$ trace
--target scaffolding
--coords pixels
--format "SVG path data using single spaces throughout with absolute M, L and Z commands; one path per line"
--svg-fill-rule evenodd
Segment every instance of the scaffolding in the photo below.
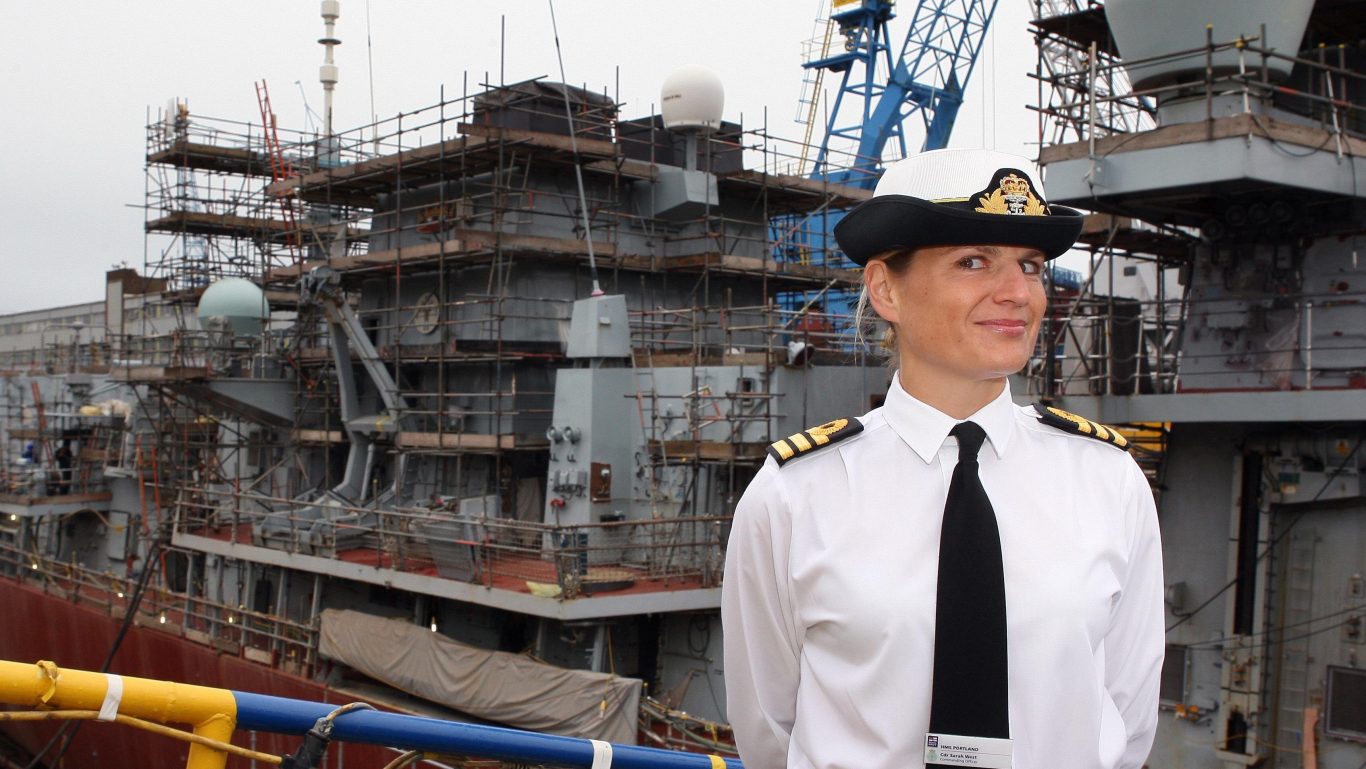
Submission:
M 222 276 L 246 277 L 262 287 L 276 316 L 290 319 L 247 341 L 185 326 L 162 338 L 128 338 L 120 380 L 141 386 L 150 420 L 138 449 L 177 532 L 518 591 L 545 584 L 573 596 L 629 580 L 639 590 L 687 589 L 718 584 L 730 511 L 783 418 L 773 372 L 786 367 L 841 363 L 863 354 L 849 317 L 818 305 L 822 296 L 856 288 L 861 275 L 841 253 L 789 249 L 790 242 L 829 244 L 825 217 L 869 198 L 868 191 L 783 173 L 810 148 L 728 122 L 693 145 L 663 128 L 660 118 L 620 119 L 616 102 L 602 93 L 536 80 L 468 93 L 326 138 L 278 129 L 262 97 L 263 126 L 202 118 L 175 104 L 148 127 L 147 277 L 166 282 L 166 299 L 186 319 L 203 287 Z M 645 436 L 634 500 L 655 512 L 649 520 L 611 520 L 575 527 L 545 524 L 525 479 L 545 479 L 556 368 L 570 367 L 563 341 L 574 300 L 589 293 L 589 238 L 599 277 L 610 290 L 631 295 L 631 344 L 636 390 L 621 406 Z M 335 500 L 320 514 L 317 495 L 337 485 L 349 428 L 340 418 L 338 376 L 327 322 L 299 293 L 300 280 L 320 266 L 332 269 L 404 405 L 399 424 L 377 437 L 378 458 L 363 500 Z M 210 392 L 224 379 L 288 380 L 293 411 L 284 419 Z M 699 197 L 671 184 L 684 168 L 699 168 L 713 187 Z M 700 380 L 716 365 L 741 372 L 731 389 Z M 654 377 L 662 367 L 684 372 L 688 386 L 662 386 Z M 586 181 L 582 202 L 570 180 L 577 165 Z
M 1363 124 L 1363 108 L 1350 97 L 1361 90 L 1362 76 L 1346 67 L 1344 50 L 1319 47 L 1313 58 L 1290 57 L 1265 48 L 1257 38 L 1218 41 L 1211 30 L 1203 47 L 1142 61 L 1120 62 L 1101 5 L 1070 0 L 1038 0 L 1034 25 L 1038 46 L 1040 163 L 1047 164 L 1086 158 L 1093 164 L 1113 153 L 1235 136 L 1258 136 L 1305 153 L 1321 150 L 1355 153 L 1363 144 L 1351 132 Z M 1259 372 L 1267 389 L 1284 389 L 1295 374 L 1311 380 L 1313 371 L 1297 372 L 1294 360 L 1302 351 L 1300 338 L 1287 338 L 1266 349 L 1196 354 L 1182 348 L 1182 333 L 1191 317 L 1203 317 L 1214 329 L 1237 327 L 1248 320 L 1232 309 L 1188 295 L 1187 280 L 1176 280 L 1201 249 L 1232 255 L 1258 242 L 1283 245 L 1272 271 L 1278 272 L 1306 225 L 1304 212 L 1271 205 L 1274 189 L 1196 189 L 1162 201 L 1159 208 L 1122 200 L 1095 199 L 1077 247 L 1090 253 L 1087 273 L 1055 286 L 1054 303 L 1045 322 L 1039 350 L 1026 372 L 1029 390 L 1042 396 L 1158 394 L 1183 391 L 1178 369 L 1199 367 L 1203 358 L 1229 360 Z M 1225 53 L 1236 53 L 1240 67 L 1230 72 L 1207 65 L 1200 77 L 1134 90 L 1123 68 L 1191 58 L 1208 62 Z M 1156 127 L 1156 107 L 1165 99 L 1175 97 L 1203 103 L 1207 121 Z M 1277 304 L 1304 310 L 1333 305 L 1342 291 L 1276 286 Z M 1123 296 L 1116 275 L 1126 270 L 1152 275 L 1147 296 Z M 1327 191 L 1303 196 L 1303 209 L 1331 210 L 1342 201 Z M 1319 123 L 1294 125 L 1260 116 L 1267 105 Z M 1288 83 L 1273 82 L 1267 67 L 1273 61 L 1294 69 Z M 1215 111 L 1216 100 L 1242 105 L 1234 115 Z M 1213 378 L 1206 387 L 1237 389 L 1232 372 L 1224 385 Z

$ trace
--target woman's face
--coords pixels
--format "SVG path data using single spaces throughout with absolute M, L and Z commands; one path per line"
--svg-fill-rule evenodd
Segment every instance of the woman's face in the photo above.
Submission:
M 865 269 L 865 278 L 874 307 L 882 317 L 897 328 L 897 344 L 902 368 L 945 380 L 972 382 L 998 379 L 1021 370 L 1031 356 L 1046 302 L 1042 278 L 1045 256 L 1035 249 L 1015 246 L 946 246 L 918 249 L 901 272 L 895 272 L 882 260 L 873 260 Z

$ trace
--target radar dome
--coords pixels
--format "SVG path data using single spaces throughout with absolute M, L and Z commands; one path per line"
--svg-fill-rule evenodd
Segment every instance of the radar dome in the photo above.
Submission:
M 264 293 L 260 287 L 243 278 L 229 277 L 214 282 L 203 293 L 198 304 L 197 315 L 203 328 L 218 323 L 226 323 L 235 336 L 253 336 L 259 334 L 268 315 L 268 307 Z
M 701 132 L 710 132 L 720 128 L 724 103 L 724 87 L 719 77 L 711 70 L 698 66 L 689 66 L 676 71 L 666 78 L 661 89 L 661 108 L 664 127 L 673 130 L 693 130 Z

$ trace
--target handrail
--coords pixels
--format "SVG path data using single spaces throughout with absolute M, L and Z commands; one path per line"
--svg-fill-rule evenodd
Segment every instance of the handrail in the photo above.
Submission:
M 112 721 L 119 716 L 195 725 L 195 734 L 209 739 L 191 744 L 186 769 L 223 769 L 227 758 L 226 750 L 210 746 L 212 741 L 227 743 L 235 728 L 303 736 L 323 723 L 330 724 L 330 739 L 443 754 L 471 755 L 509 762 L 606 769 L 744 769 L 735 759 L 504 728 L 455 722 L 363 709 L 340 712 L 336 705 L 209 687 L 59 668 L 49 661 L 30 664 L 0 660 L 0 703 L 32 708 L 44 707 L 102 711 Z

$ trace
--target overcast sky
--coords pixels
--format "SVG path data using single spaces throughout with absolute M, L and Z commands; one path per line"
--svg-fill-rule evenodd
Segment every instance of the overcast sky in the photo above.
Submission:
M 259 123 L 253 82 L 266 79 L 281 127 L 305 127 L 304 99 L 317 112 L 323 100 L 317 79 L 323 29 L 317 0 L 236 0 L 210 3 L 197 0 L 72 0 L 55 4 L 0 0 L 0 98 L 5 133 L 0 148 L 0 268 L 0 314 L 102 299 L 105 270 L 121 262 L 142 269 L 145 124 L 171 98 L 182 98 L 195 114 Z M 725 117 L 753 129 L 767 120 L 770 131 L 797 138 L 801 128 L 793 122 L 803 75 L 800 42 L 812 36 L 814 19 L 829 5 L 815 0 L 663 3 L 555 0 L 567 81 L 613 92 L 619 74 L 624 117 L 644 116 L 657 101 L 660 84 L 670 71 L 687 64 L 704 64 L 721 76 L 726 88 Z M 344 130 L 370 121 L 371 86 L 366 53 L 372 58 L 374 111 L 382 118 L 436 102 L 443 83 L 449 97 L 460 93 L 467 74 L 471 84 L 499 76 L 500 19 L 506 17 L 506 82 L 541 76 L 559 79 L 547 0 L 440 2 L 342 0 L 335 60 L 342 74 L 336 97 L 336 126 Z M 1035 116 L 1023 106 L 1035 96 L 1028 0 L 1002 0 L 951 141 L 953 146 L 986 146 L 1033 155 Z M 902 0 L 892 34 L 898 45 L 916 3 Z

